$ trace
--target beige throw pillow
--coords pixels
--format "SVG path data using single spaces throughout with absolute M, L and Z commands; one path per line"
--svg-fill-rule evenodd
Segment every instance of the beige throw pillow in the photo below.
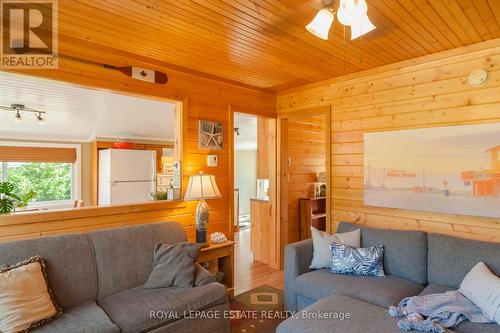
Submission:
M 4 333 L 23 332 L 27 332 L 32 328 L 38 327 L 62 314 L 62 310 L 55 302 L 52 294 L 48 286 L 45 270 L 45 264 L 42 258 L 35 256 L 18 264 L 0 269 L 0 332 Z
M 310 226 L 313 243 L 313 257 L 309 269 L 315 269 L 330 268 L 332 264 L 332 254 L 330 250 L 330 244 L 333 242 L 358 248 L 360 247 L 361 233 L 360 228 L 350 232 L 332 234 L 327 232 L 321 231 L 312 226 Z
M 477 306 L 478 306 L 488 319 L 494 321 L 500 325 L 500 277 L 496 276 L 483 262 L 480 262 L 475 265 L 465 277 L 459 287 L 459 292 L 469 299 Z

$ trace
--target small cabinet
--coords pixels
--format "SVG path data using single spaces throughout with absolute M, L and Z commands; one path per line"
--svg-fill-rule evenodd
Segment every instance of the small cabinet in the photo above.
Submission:
M 319 230 L 326 231 L 326 223 L 327 219 L 326 208 L 326 197 L 320 197 L 316 198 L 302 198 L 299 200 L 300 206 L 300 240 L 311 238 L 310 226 L 312 225 Z

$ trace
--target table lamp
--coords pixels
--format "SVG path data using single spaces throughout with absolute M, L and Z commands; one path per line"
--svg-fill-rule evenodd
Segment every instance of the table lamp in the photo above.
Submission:
M 205 199 L 212 199 L 221 198 L 220 192 L 215 181 L 215 176 L 206 174 L 205 175 L 201 170 L 200 173 L 195 175 L 190 176 L 184 199 L 186 201 L 190 201 L 199 200 L 196 211 L 196 242 L 203 246 L 207 246 L 207 224 L 209 221 L 209 209 Z

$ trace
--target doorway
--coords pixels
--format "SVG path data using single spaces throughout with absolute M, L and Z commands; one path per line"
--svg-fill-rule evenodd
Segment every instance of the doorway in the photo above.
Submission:
M 280 118 L 280 176 L 280 248 L 282 252 L 285 245 L 304 239 L 310 238 L 310 225 L 322 230 L 330 231 L 330 154 L 331 150 L 330 143 L 330 107 L 321 107 L 283 115 Z
M 233 113 L 233 126 L 234 132 L 233 141 L 234 191 L 233 212 L 234 236 L 236 241 L 235 256 L 235 283 L 236 293 L 240 293 L 263 284 L 273 284 L 273 274 L 279 274 L 279 248 L 277 216 L 277 184 L 276 170 L 277 166 L 276 141 L 276 119 L 256 116 L 240 113 Z

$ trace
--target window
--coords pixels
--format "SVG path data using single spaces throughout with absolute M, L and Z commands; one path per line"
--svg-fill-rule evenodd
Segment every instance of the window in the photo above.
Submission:
M 0 162 L 0 165 L 2 170 L 1 175 L 2 181 L 7 181 L 15 184 L 15 194 L 21 196 L 32 190 L 37 194 L 32 202 L 68 201 L 72 200 L 73 176 L 73 168 L 72 163 L 51 163 L 29 162 Z
M 80 155 L 81 146 L 72 144 L 30 143 L 23 142 L 17 143 L 12 142 L 6 143 L 0 142 L 0 181 L 7 181 L 15 185 L 14 193 L 21 197 L 32 190 L 37 194 L 30 202 L 29 206 L 47 206 L 54 208 L 71 206 L 73 200 L 80 199 L 81 168 Z

